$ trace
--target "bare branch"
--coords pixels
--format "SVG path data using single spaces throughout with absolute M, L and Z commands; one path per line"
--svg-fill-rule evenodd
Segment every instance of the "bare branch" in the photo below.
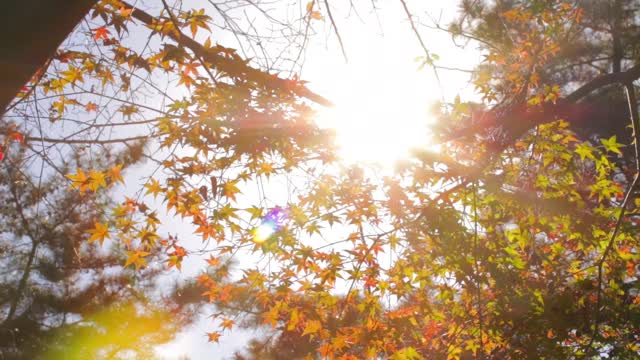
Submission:
M 328 0 L 324 0 L 325 5 L 327 9 L 327 14 L 330 20 L 332 27 L 337 38 L 344 58 L 346 63 L 347 61 L 348 63 L 348 58 L 345 49 L 341 36 L 333 17 Z

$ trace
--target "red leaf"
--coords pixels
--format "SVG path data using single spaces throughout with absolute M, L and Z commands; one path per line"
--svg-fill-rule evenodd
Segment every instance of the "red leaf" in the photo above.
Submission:
M 13 132 L 9 137 L 11 137 L 9 138 L 16 141 L 20 143 L 23 143 L 24 140 L 23 135 L 17 132 Z
M 95 40 L 103 39 L 106 40 L 109 38 L 109 34 L 110 34 L 109 30 L 105 27 L 104 26 L 93 30 L 94 34 L 93 36 Z

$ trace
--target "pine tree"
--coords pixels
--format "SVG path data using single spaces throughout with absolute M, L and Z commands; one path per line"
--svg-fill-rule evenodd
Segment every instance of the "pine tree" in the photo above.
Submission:
M 134 355 L 138 358 L 154 358 L 153 346 L 171 341 L 176 332 L 194 320 L 200 298 L 191 285 L 184 284 L 173 289 L 161 288 L 158 282 L 165 272 L 162 262 L 139 271 L 122 267 L 125 257 L 107 247 L 108 241 L 101 247 L 102 239 L 90 243 L 86 241 L 96 223 L 104 222 L 103 209 L 111 204 L 108 199 L 91 193 L 69 189 L 68 180 L 59 174 L 40 174 L 23 152 L 13 151 L 0 165 L 0 262 L 2 270 L 0 277 L 0 358 L 5 359 L 57 359 L 120 358 Z M 79 158 L 64 165 L 63 174 L 74 161 L 78 167 L 89 165 L 104 167 L 120 164 L 128 165 L 138 160 L 142 143 L 114 156 L 107 151 L 97 157 L 102 160 L 92 162 Z

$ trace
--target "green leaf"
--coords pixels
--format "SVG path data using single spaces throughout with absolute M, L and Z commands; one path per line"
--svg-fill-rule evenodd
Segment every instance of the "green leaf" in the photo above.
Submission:
M 611 138 L 607 139 L 602 139 L 600 140 L 603 145 L 607 151 L 610 151 L 619 154 L 623 154 L 620 150 L 621 147 L 625 145 L 618 143 L 617 142 L 617 138 L 614 134 Z

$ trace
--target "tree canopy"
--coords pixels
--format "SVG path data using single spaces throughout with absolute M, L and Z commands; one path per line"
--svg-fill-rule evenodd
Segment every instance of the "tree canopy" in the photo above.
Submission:
M 204 298 L 216 306 L 208 338 L 215 342 L 238 326 L 265 326 L 272 337 L 252 342 L 249 353 L 236 357 L 332 359 L 636 358 L 640 351 L 640 301 L 637 188 L 640 175 L 640 133 L 635 82 L 640 76 L 637 49 L 637 1 L 462 1 L 459 17 L 450 24 L 420 24 L 407 0 L 396 2 L 407 18 L 407 37 L 420 43 L 424 51 L 421 61 L 438 76 L 448 65 L 430 50 L 420 34 L 422 25 L 451 34 L 454 44 L 477 46 L 483 57 L 471 74 L 476 99 L 444 99 L 435 110 L 438 120 L 432 131 L 440 146 L 438 151 L 420 147 L 388 173 L 370 165 L 341 163 L 330 129 L 321 128 L 315 120 L 317 108 L 331 105 L 330 99 L 315 93 L 287 67 L 297 64 L 315 21 L 326 21 L 346 54 L 330 1 L 310 1 L 284 20 L 278 17 L 285 4 L 264 2 L 210 2 L 215 13 L 163 1 L 150 7 L 116 0 L 99 1 L 63 45 L 40 68 L 8 108 L 1 122 L 2 155 L 25 152 L 41 166 L 40 178 L 63 175 L 78 199 L 117 197 L 112 186 L 121 180 L 120 163 L 79 162 L 70 170 L 67 159 L 82 154 L 98 160 L 104 151 L 129 149 L 149 165 L 141 183 L 127 183 L 130 192 L 91 224 L 89 241 L 113 245 L 127 268 L 139 274 L 154 266 L 181 269 L 190 259 L 201 258 L 206 265 L 197 280 Z M 244 10 L 275 30 L 254 35 L 239 27 L 235 16 Z M 216 27 L 244 37 L 251 50 L 236 50 L 216 43 Z M 192 238 L 171 235 L 160 219 L 165 212 L 193 229 Z M 275 60 L 264 49 L 270 40 L 288 44 Z M 376 3 L 352 1 L 353 8 L 376 7 Z M 16 172 L 5 159 L 0 165 L 9 173 Z M 25 163 L 20 171 L 32 173 L 35 168 Z

